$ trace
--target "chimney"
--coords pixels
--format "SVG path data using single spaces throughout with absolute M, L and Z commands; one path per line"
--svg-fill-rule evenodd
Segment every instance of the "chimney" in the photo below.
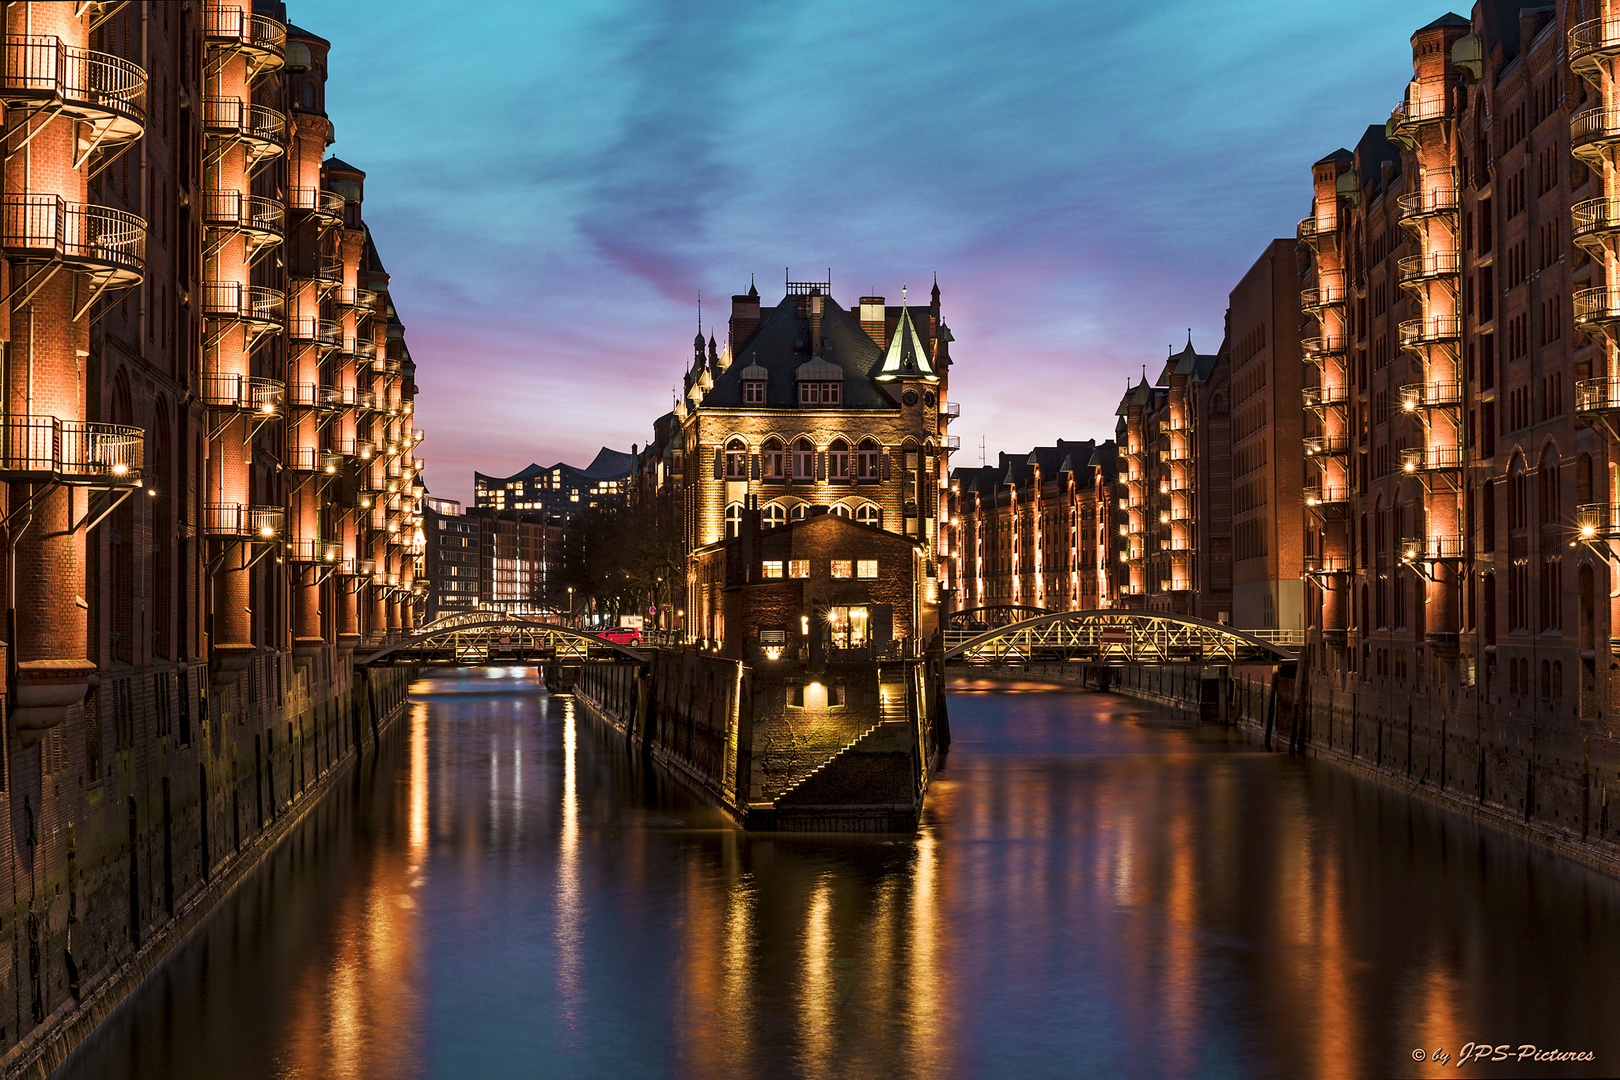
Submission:
M 732 310 L 728 331 L 730 356 L 735 360 L 741 353 L 753 336 L 760 323 L 760 302 L 757 292 L 732 296 Z
M 864 296 L 860 298 L 858 317 L 862 328 L 880 348 L 886 348 L 888 344 L 885 317 L 885 298 L 880 296 Z
M 821 293 L 818 287 L 811 291 L 809 300 L 810 314 L 810 346 L 813 357 L 822 355 L 821 340 L 821 324 L 823 308 L 825 298 Z

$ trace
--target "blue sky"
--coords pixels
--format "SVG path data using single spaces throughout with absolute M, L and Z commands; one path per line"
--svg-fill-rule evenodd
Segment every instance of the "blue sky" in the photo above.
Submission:
M 807 279 L 831 269 L 834 297 L 847 306 L 869 291 L 897 299 L 904 281 L 923 298 L 936 271 L 955 340 L 951 395 L 962 403 L 960 464 L 977 463 L 981 435 L 992 455 L 1061 438 L 1110 437 L 1120 390 L 1188 334 L 1202 350 L 1218 345 L 1228 292 L 1273 236 L 1289 236 L 1309 205 L 1309 164 L 1383 121 L 1410 77 L 1409 34 L 1449 9 L 1397 0 L 1336 4 L 1239 0 L 1164 0 L 1151 4 L 963 1 L 563 0 L 467 3 L 291 0 L 289 18 L 332 42 L 327 104 L 338 138 L 331 151 L 368 172 L 365 207 L 416 362 L 430 491 L 466 499 L 473 469 L 504 475 L 535 461 L 586 463 L 599 446 L 644 443 L 689 358 L 698 293 L 721 340 L 730 299 L 755 273 L 766 303 L 778 301 L 784 267 Z

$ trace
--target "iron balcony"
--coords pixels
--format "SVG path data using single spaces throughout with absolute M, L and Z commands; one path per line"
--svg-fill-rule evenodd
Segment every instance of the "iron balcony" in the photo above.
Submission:
M 279 536 L 283 528 L 284 512 L 281 507 L 251 506 L 239 503 L 211 503 L 204 506 L 203 530 L 206 535 L 224 538 L 270 541 Z
M 1604 241 L 1620 233 L 1620 198 L 1603 197 L 1583 201 L 1572 205 L 1570 212 L 1572 240 L 1593 255 L 1602 255 L 1604 251 Z
M 134 484 L 141 479 L 145 446 L 144 430 L 136 427 L 64 420 L 52 416 L 22 415 L 5 418 L 0 424 L 3 443 L 0 447 L 0 478 L 13 481 L 57 480 L 72 484 Z
M 1399 391 L 1402 408 L 1406 411 L 1415 411 L 1420 409 L 1453 408 L 1461 404 L 1462 396 L 1462 385 L 1457 382 L 1431 382 L 1402 385 Z
M 67 202 L 56 195 L 6 195 L 0 203 L 4 229 L 0 241 L 6 255 L 19 261 L 36 260 L 60 262 L 90 273 L 107 275 L 109 285 L 126 286 L 140 282 L 144 273 L 146 223 L 141 217 L 105 206 Z
M 1402 225 L 1412 226 L 1429 217 L 1445 214 L 1454 214 L 1459 208 L 1458 191 L 1451 188 L 1436 188 L 1403 194 L 1396 199 Z
M 1575 156 L 1595 167 L 1601 166 L 1605 150 L 1620 140 L 1620 109 L 1612 106 L 1602 106 L 1576 114 L 1570 121 L 1570 151 Z
M 201 290 L 201 305 L 204 318 L 247 322 L 265 328 L 280 326 L 284 318 L 285 296 L 280 290 L 262 286 L 244 285 L 236 281 L 204 281 Z
M 1577 24 L 1568 30 L 1566 40 L 1568 65 L 1578 73 L 1595 79 L 1603 72 L 1603 61 L 1620 56 L 1620 18 L 1599 18 Z
M 1419 348 L 1429 345 L 1455 341 L 1461 337 L 1461 318 L 1454 316 L 1428 316 L 1421 318 L 1403 321 L 1398 327 L 1399 345 L 1404 348 Z
M 92 126 L 95 145 L 110 149 L 142 137 L 146 120 L 147 75 L 141 67 L 125 59 L 102 52 L 68 46 L 55 36 L 17 36 L 7 39 L 0 54 L 0 100 L 8 106 L 49 108 Z
M 288 204 L 289 208 L 314 217 L 322 224 L 335 225 L 342 222 L 346 203 L 345 197 L 336 192 L 320 188 L 304 187 L 293 187 L 288 190 Z
M 1462 467 L 1462 449 L 1458 447 L 1434 447 L 1405 448 L 1400 453 L 1402 470 L 1407 473 L 1413 473 L 1456 470 Z
M 253 74 L 281 67 L 284 58 L 287 32 L 284 24 L 273 18 L 252 12 L 251 5 L 208 5 L 204 7 L 203 30 L 205 45 L 212 49 L 240 52 L 246 55 Z
M 1575 385 L 1575 409 L 1577 413 L 1602 413 L 1620 411 L 1620 377 L 1610 376 L 1587 380 L 1577 381 Z
M 1576 329 L 1586 330 L 1620 322 L 1620 287 L 1605 286 L 1577 291 L 1571 296 Z
M 278 380 L 232 374 L 218 374 L 204 377 L 202 391 L 203 403 L 210 408 L 249 412 L 260 415 L 274 415 L 280 410 L 285 396 L 284 385 Z
M 216 140 L 239 141 L 245 145 L 250 160 L 255 163 L 279 156 L 285 151 L 287 136 L 285 116 L 275 109 L 250 103 L 235 97 L 206 97 L 204 101 L 204 127 L 206 136 Z

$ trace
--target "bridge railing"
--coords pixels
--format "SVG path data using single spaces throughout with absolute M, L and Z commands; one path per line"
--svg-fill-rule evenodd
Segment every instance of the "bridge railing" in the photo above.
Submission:
M 1303 644 L 1303 636 L 1291 631 L 1272 631 L 1265 637 L 1206 621 L 1160 613 L 1069 612 L 1042 616 L 1009 627 L 980 631 L 946 630 L 943 636 L 948 660 L 969 663 L 1020 663 L 1035 660 L 1067 660 L 1106 664 L 1137 664 L 1279 662 L 1295 659 L 1290 649 Z

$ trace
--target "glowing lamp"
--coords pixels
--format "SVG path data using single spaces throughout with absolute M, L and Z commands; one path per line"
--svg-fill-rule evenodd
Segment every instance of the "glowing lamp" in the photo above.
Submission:
M 1409 473 L 1411 472 L 1415 472 L 1415 464 L 1411 462 L 1407 462 L 1404 466 L 1404 471 Z
M 260 408 L 260 412 L 267 415 L 275 412 L 275 404 L 267 401 L 262 404 Z
M 270 525 L 266 524 L 261 526 L 260 531 L 260 535 L 265 538 L 271 538 L 274 534 L 274 530 Z
M 767 646 L 764 651 L 767 659 L 773 661 L 779 660 L 782 652 L 781 646 Z
M 112 474 L 120 476 L 127 473 L 127 465 L 120 463 L 112 466 Z
M 1581 535 L 1584 537 L 1590 537 L 1595 535 L 1595 527 L 1589 524 L 1581 526 Z

